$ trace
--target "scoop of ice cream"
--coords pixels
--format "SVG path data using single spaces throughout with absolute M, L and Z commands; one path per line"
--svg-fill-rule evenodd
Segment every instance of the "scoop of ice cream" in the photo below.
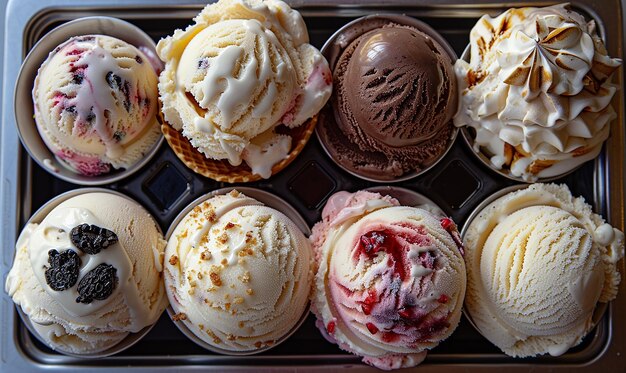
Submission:
M 319 329 L 343 349 L 361 356 L 364 362 L 382 369 L 392 369 L 415 366 L 423 360 L 427 350 L 434 347 L 451 334 L 459 322 L 465 289 L 465 270 L 459 238 L 454 223 L 448 218 L 437 217 L 420 208 L 400 206 L 395 199 L 368 192 L 358 192 L 352 196 L 344 192 L 332 197 L 324 210 L 321 221 L 314 226 L 312 239 L 318 266 L 312 300 L 312 310 L 317 315 Z
M 581 198 L 573 198 L 566 186 L 536 184 L 525 189 L 505 195 L 487 206 L 469 226 L 465 239 L 467 252 L 468 282 L 467 310 L 481 333 L 508 355 L 522 357 L 548 353 L 557 356 L 578 344 L 593 326 L 592 315 L 597 302 L 607 302 L 615 297 L 620 279 L 615 263 L 624 256 L 624 234 L 604 222 Z
M 378 141 L 387 147 L 400 147 L 419 144 L 436 136 L 448 123 L 455 112 L 445 108 L 455 108 L 456 95 L 450 93 L 455 84 L 452 67 L 445 50 L 425 34 L 415 29 L 397 26 L 370 31 L 359 38 L 353 45 L 353 50 L 349 47 L 342 57 L 335 71 L 340 82 L 337 98 L 342 108 L 339 113 L 342 119 L 340 125 L 361 130 L 368 136 Z M 362 147 L 371 148 L 366 139 Z
M 277 126 L 297 127 L 316 114 L 326 102 L 332 90 L 330 74 L 326 61 L 318 50 L 309 44 L 307 30 L 301 15 L 281 1 L 233 0 L 223 0 L 207 6 L 194 20 L 195 24 L 160 41 L 157 47 L 158 54 L 166 63 L 165 71 L 161 74 L 159 86 L 165 118 L 174 128 L 181 131 L 200 152 L 210 159 L 227 159 L 233 165 L 239 165 L 244 159 L 256 173 L 267 178 L 273 165 L 287 156 L 291 145 L 289 136 L 277 136 L 274 131 Z M 278 138 L 282 140 L 286 137 L 289 141 L 282 146 L 271 146 Z M 251 155 L 250 143 L 264 150 Z M 255 160 L 256 168 L 249 164 Z M 261 135 L 265 141 L 259 143 Z
M 621 60 L 610 58 L 596 31 L 595 22 L 586 22 L 582 16 L 566 9 L 564 4 L 543 8 L 529 8 L 511 9 L 495 18 L 484 15 L 472 30 L 470 36 L 470 61 L 457 60 L 455 68 L 460 88 L 460 110 L 455 119 L 455 125 L 473 127 L 476 131 L 474 150 L 486 153 L 496 168 L 510 170 L 511 174 L 530 180 L 562 174 L 597 156 L 609 133 L 610 121 L 616 117 L 610 102 L 618 87 L 611 83 L 611 76 L 621 64 Z
M 152 217 L 139 205 L 130 200 L 113 194 L 100 192 L 82 194 L 64 201 L 56 207 L 39 223 L 30 224 L 24 228 L 16 244 L 16 257 L 6 281 L 6 291 L 30 319 L 42 338 L 51 348 L 78 354 L 103 351 L 118 343 L 130 332 L 137 332 L 157 321 L 167 302 L 161 276 L 165 242 Z
M 331 98 L 333 115 L 325 114 L 322 137 L 331 155 L 339 164 L 356 173 L 379 179 L 392 179 L 412 171 L 418 171 L 430 165 L 440 158 L 450 144 L 453 127 L 451 120 L 457 109 L 456 83 L 450 54 L 430 35 L 414 27 L 387 22 L 356 37 L 342 50 L 333 68 L 333 75 L 337 91 Z M 374 19 L 368 22 L 381 22 Z
M 250 351 L 275 344 L 295 326 L 305 310 L 312 282 L 312 252 L 307 239 L 291 220 L 281 213 L 233 190 L 230 194 L 213 197 L 194 208 L 176 227 L 166 247 L 166 272 L 165 281 L 171 305 L 176 313 L 175 320 L 182 322 L 199 338 L 212 346 L 231 351 Z
M 160 135 L 159 125 L 156 118 L 157 108 L 157 74 L 143 52 L 122 40 L 102 35 L 74 36 L 53 50 L 41 66 L 36 77 L 32 94 L 38 131 L 45 143 L 55 156 L 74 171 L 87 176 L 97 176 L 113 169 L 127 168 L 139 161 L 157 141 Z

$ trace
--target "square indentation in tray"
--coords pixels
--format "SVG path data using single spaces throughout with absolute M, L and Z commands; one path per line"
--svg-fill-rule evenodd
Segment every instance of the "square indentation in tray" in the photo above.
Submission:
M 143 185 L 143 189 L 153 202 L 162 210 L 168 210 L 171 206 L 190 190 L 189 183 L 183 174 L 179 171 L 169 162 L 165 162 L 154 174 L 147 179 Z
M 288 187 L 291 192 L 295 195 L 310 209 L 315 209 L 336 189 L 336 182 L 315 162 L 310 162 L 294 177 L 289 182 Z
M 440 196 L 449 203 L 450 207 L 457 209 L 461 208 L 480 187 L 480 182 L 467 168 L 460 160 L 453 160 L 443 169 L 441 173 L 434 178 L 432 185 Z

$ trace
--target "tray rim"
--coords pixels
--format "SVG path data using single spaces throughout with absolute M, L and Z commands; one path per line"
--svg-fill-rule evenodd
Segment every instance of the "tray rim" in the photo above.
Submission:
M 79 7 L 73 0 L 48 1 L 20 0 L 9 0 L 6 9 L 2 102 L 2 127 L 0 131 L 0 189 L 0 206 L 3 224 L 0 230 L 0 240 L 8 249 L 2 250 L 3 260 L 0 269 L 4 279 L 12 263 L 13 249 L 18 227 L 18 210 L 23 207 L 19 196 L 20 186 L 19 174 L 20 167 L 29 168 L 30 164 L 22 165 L 14 160 L 20 158 L 21 150 L 14 124 L 12 107 L 14 82 L 23 56 L 24 30 L 37 17 L 60 8 L 87 10 L 91 8 L 106 9 L 117 8 L 121 9 L 140 8 L 148 5 L 161 8 L 174 7 L 181 9 L 200 9 L 207 1 L 187 0 L 182 4 L 171 4 L 171 0 L 82 0 Z M 624 185 L 624 90 L 625 86 L 623 68 L 618 71 L 618 78 L 621 83 L 621 91 L 616 109 L 621 122 L 613 121 L 611 129 L 612 133 L 602 157 L 595 162 L 600 165 L 594 175 L 595 181 L 607 186 L 607 190 L 595 192 L 601 195 L 607 194 L 604 214 L 612 224 L 623 230 L 625 217 L 624 196 L 626 191 Z M 502 364 L 491 367 L 482 364 L 460 365 L 444 364 L 419 366 L 422 371 L 458 371 L 509 368 L 516 371 L 525 371 L 532 368 L 538 371 L 579 368 L 616 370 L 625 366 L 626 333 L 615 333 L 609 328 L 609 345 L 594 359 L 582 365 L 536 365 L 528 363 Z M 14 370 L 37 371 L 60 369 L 64 371 L 69 367 L 33 363 L 18 346 L 13 329 L 19 325 L 14 312 L 6 312 L 14 306 L 7 294 L 2 291 L 2 311 L 0 315 L 1 325 L 13 325 L 12 328 L 3 328 L 0 341 L 1 367 L 10 367 Z M 381 0 L 363 5 L 353 0 L 343 0 L 342 15 L 350 16 L 353 7 L 390 7 L 400 9 L 404 7 L 433 7 L 428 0 L 398 0 L 394 6 Z M 488 0 L 477 6 L 468 0 L 455 1 L 439 0 L 437 6 L 453 11 L 466 8 L 500 9 L 504 6 L 500 1 Z M 622 284 L 618 296 L 623 302 L 612 302 L 608 311 L 614 329 L 626 331 L 626 319 L 612 317 L 614 311 L 623 315 L 626 310 L 626 289 Z M 619 7 L 617 17 L 621 27 L 617 32 L 617 38 L 608 41 L 624 57 L 623 38 L 626 28 L 622 18 L 622 0 L 616 2 Z M 297 0 L 289 2 L 292 6 L 303 9 L 338 7 L 331 1 Z M 346 364 L 309 367 L 294 365 L 284 367 L 268 366 L 272 371 L 292 371 L 297 366 L 299 371 L 334 370 Z M 585 9 L 596 18 L 604 19 L 598 15 L 608 10 L 597 9 L 598 4 L 583 4 L 575 2 L 575 6 Z M 247 367 L 234 365 L 224 366 L 212 367 L 229 371 L 240 371 Z M 155 371 L 155 366 L 129 367 L 133 371 Z M 547 5 L 557 2 L 526 1 L 515 6 L 532 4 Z M 361 364 L 350 367 L 355 371 L 375 371 Z M 106 366 L 98 371 L 113 371 L 116 367 Z M 620 266 L 621 274 L 626 274 L 623 259 Z M 9 30 L 22 30 L 14 36 Z M 80 363 L 69 368 L 82 368 Z M 330 363 L 335 355 L 327 355 Z M 8 48 L 18 44 L 20 48 Z M 602 172 L 609 169 L 609 175 Z M 159 366 L 159 370 L 169 368 Z M 619 161 L 609 162 L 611 158 Z M 617 356 L 611 361 L 612 354 Z M 190 366 L 185 368 L 199 368 Z

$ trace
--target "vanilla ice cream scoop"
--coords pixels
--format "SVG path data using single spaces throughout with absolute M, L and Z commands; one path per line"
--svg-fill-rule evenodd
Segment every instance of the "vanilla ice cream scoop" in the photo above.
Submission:
M 208 6 L 194 19 L 195 23 L 183 31 L 178 29 L 174 35 L 161 40 L 156 48 L 160 58 L 166 62 L 165 71 L 161 74 L 159 86 L 165 119 L 188 139 L 193 146 L 210 159 L 227 159 L 234 167 L 245 161 L 255 173 L 268 179 L 273 165 L 286 157 L 291 147 L 291 137 L 274 133 L 275 128 L 282 124 L 291 127 L 298 127 L 318 112 L 328 99 L 332 90 L 331 75 L 326 61 L 319 51 L 309 44 L 307 30 L 301 15 L 283 2 L 274 0 L 264 1 L 250 0 L 242 1 L 222 0 Z
M 471 127 L 476 130 L 473 150 L 486 154 L 495 168 L 508 170 L 512 175 L 528 181 L 560 175 L 597 156 L 609 133 L 610 122 L 617 116 L 610 103 L 618 86 L 611 83 L 611 76 L 621 64 L 621 60 L 609 57 L 592 21 L 586 22 L 581 15 L 567 9 L 562 4 L 550 7 L 510 9 L 494 19 L 486 15 L 479 20 L 470 33 L 470 61 L 457 60 L 455 68 L 460 89 L 460 109 L 455 119 L 455 125 Z
M 71 38 L 53 50 L 41 66 L 36 77 L 32 93 L 38 130 L 44 142 L 56 157 L 65 165 L 76 172 L 88 176 L 96 176 L 117 169 L 129 168 L 140 160 L 158 140 L 160 133 L 157 117 L 157 74 L 144 53 L 135 47 L 119 39 L 102 35 L 86 35 Z
M 593 326 L 592 315 L 597 302 L 607 302 L 615 297 L 620 279 L 615 263 L 624 256 L 624 234 L 604 222 L 581 198 L 574 199 L 566 186 L 536 184 L 525 189 L 505 195 L 490 204 L 470 223 L 465 237 L 468 272 L 468 293 L 466 299 L 467 310 L 481 333 L 508 355 L 522 357 L 548 353 L 557 356 L 578 344 Z
M 416 366 L 426 357 L 426 350 L 434 347 L 452 333 L 460 319 L 466 281 L 461 242 L 453 222 L 447 218 L 436 216 L 424 209 L 397 205 L 398 201 L 387 196 L 366 192 L 349 193 L 340 192 L 329 199 L 322 215 L 323 220 L 315 225 L 311 236 L 318 265 L 312 299 L 312 309 L 318 320 L 317 326 L 328 338 L 345 350 L 362 356 L 364 362 L 385 370 Z
M 304 235 L 289 218 L 274 209 L 264 206 L 259 202 L 236 191 L 223 195 L 216 196 L 195 207 L 175 228 L 170 238 L 166 249 L 165 282 L 175 321 L 184 323 L 193 334 L 208 344 L 223 350 L 236 352 L 257 350 L 276 344 L 297 324 L 306 308 L 312 281 L 312 254 L 310 244 Z
M 119 342 L 131 332 L 137 332 L 156 322 L 167 303 L 161 275 L 165 242 L 153 219 L 140 205 L 129 199 L 110 193 L 95 192 L 82 194 L 68 199 L 58 205 L 40 222 L 26 225 L 16 244 L 16 258 L 6 280 L 6 291 L 29 318 L 40 337 L 52 348 L 75 354 L 90 354 L 106 350 Z

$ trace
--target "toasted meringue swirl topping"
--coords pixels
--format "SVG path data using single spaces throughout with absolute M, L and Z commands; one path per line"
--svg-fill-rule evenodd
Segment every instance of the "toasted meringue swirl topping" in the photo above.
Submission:
M 494 19 L 484 15 L 472 30 L 470 36 L 470 61 L 457 60 L 455 68 L 460 87 L 461 108 L 455 119 L 455 125 L 476 128 L 475 150 L 486 154 L 496 168 L 509 169 L 512 175 L 531 181 L 543 177 L 551 177 L 564 173 L 597 156 L 608 135 L 610 122 L 616 116 L 610 102 L 618 87 L 610 82 L 611 75 L 621 64 L 621 60 L 609 57 L 602 41 L 597 34 L 595 21 L 586 22 L 581 15 L 567 10 L 564 4 L 550 7 L 510 9 Z

